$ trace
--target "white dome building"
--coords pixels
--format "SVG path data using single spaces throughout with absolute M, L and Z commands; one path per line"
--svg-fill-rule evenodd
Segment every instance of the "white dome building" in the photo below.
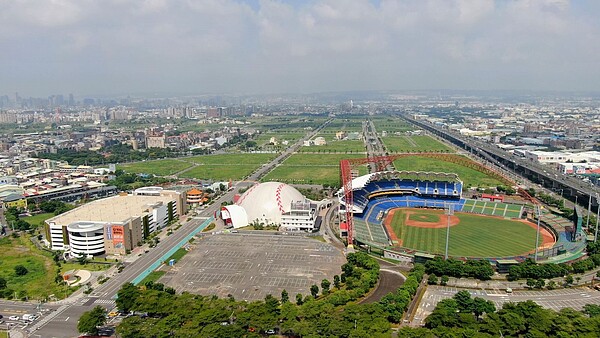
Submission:
M 309 201 L 297 190 L 291 186 L 284 183 L 274 182 L 265 182 L 253 186 L 240 196 L 236 204 L 222 207 L 221 212 L 221 216 L 227 225 L 237 228 L 246 226 L 256 221 L 265 225 L 286 225 L 286 230 L 290 230 L 289 224 L 290 216 L 293 216 L 295 220 L 304 219 L 304 223 L 310 221 L 314 225 L 314 216 L 316 213 L 317 205 Z M 297 213 L 303 213 L 306 215 L 301 215 Z M 302 230 L 306 230 L 306 225 Z

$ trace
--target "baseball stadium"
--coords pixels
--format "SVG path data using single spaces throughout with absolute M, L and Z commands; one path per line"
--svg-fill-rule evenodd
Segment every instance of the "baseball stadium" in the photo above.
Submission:
M 348 239 L 358 245 L 379 248 L 406 256 L 412 256 L 417 253 L 444 256 L 448 231 L 448 256 L 460 259 L 488 259 L 492 261 L 511 259 L 521 261 L 533 255 L 537 248 L 539 259 L 545 259 L 581 249 L 581 241 L 575 241 L 575 235 L 581 228 L 568 223 L 553 222 L 546 216 L 542 217 L 538 242 L 536 216 L 529 205 L 504 202 L 502 195 L 476 199 L 463 197 L 463 183 L 456 174 L 389 170 L 372 173 L 354 178 L 338 192 L 341 215 L 346 214 L 353 221 L 341 223 L 341 231 L 352 232 Z M 351 229 L 346 230 L 349 224 Z

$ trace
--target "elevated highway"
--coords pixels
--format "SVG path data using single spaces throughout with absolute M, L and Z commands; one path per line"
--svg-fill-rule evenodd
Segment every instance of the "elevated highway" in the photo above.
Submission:
M 534 182 L 539 184 L 545 188 L 556 192 L 571 201 L 587 209 L 590 203 L 593 211 L 597 212 L 599 201 L 600 189 L 597 187 L 573 177 L 565 175 L 540 164 L 514 155 L 496 146 L 477 139 L 462 135 L 454 131 L 450 130 L 445 126 L 432 124 L 426 121 L 417 120 L 405 114 L 398 115 L 408 122 L 452 143 L 470 153 L 480 157 L 491 163 L 508 171 L 511 171 Z

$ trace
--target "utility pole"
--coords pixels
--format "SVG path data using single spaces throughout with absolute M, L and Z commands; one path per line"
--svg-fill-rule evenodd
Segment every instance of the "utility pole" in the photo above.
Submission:
M 537 262 L 538 258 L 538 250 L 539 242 L 540 228 L 541 210 L 539 205 L 535 207 L 537 207 L 537 230 L 536 237 L 535 250 L 535 254 L 534 261 Z
M 447 261 L 448 257 L 449 237 L 450 225 L 450 216 L 452 216 L 454 212 L 453 206 L 452 204 L 448 204 L 447 206 L 446 204 L 447 226 L 446 238 L 445 251 L 445 258 Z

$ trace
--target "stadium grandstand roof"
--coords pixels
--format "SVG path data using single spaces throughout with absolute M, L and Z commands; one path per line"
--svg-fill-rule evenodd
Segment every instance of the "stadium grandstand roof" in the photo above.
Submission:
M 451 173 L 422 172 L 418 171 L 381 171 L 358 177 L 352 180 L 352 186 L 353 190 L 362 188 L 370 182 L 382 180 L 407 180 L 420 181 L 443 182 L 458 182 L 462 184 L 462 182 L 457 174 Z

